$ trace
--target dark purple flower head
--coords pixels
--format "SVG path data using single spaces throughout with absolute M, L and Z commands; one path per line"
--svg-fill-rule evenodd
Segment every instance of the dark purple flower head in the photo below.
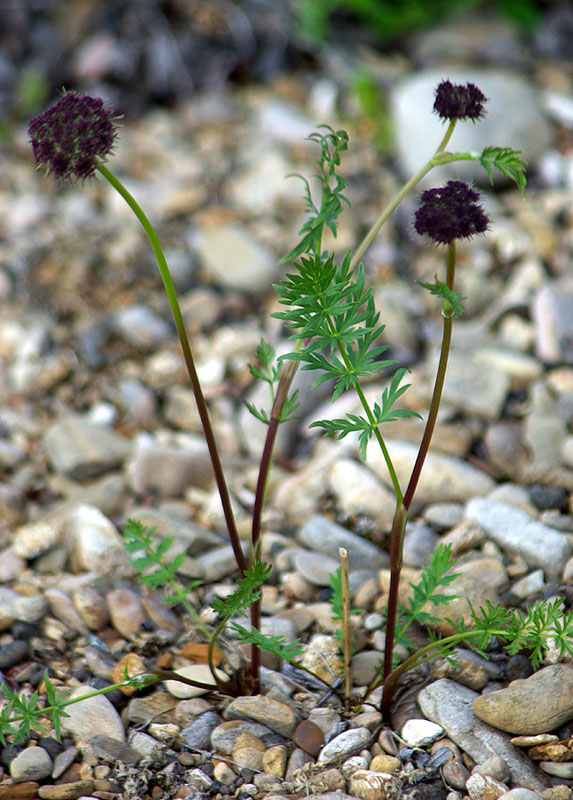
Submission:
M 460 120 L 470 119 L 475 122 L 485 114 L 484 103 L 488 100 L 476 85 L 468 82 L 465 86 L 460 84 L 452 84 L 448 79 L 440 83 L 436 90 L 436 96 L 433 109 L 443 120 L 462 119 Z
M 67 91 L 61 98 L 44 112 L 33 118 L 28 127 L 28 132 L 37 164 L 46 168 L 47 172 L 57 178 L 65 179 L 75 177 L 83 180 L 94 175 L 98 160 L 104 160 L 112 152 L 117 136 L 117 118 L 112 110 L 105 107 L 102 99 Z
M 475 234 L 484 232 L 488 227 L 489 219 L 482 207 L 478 203 L 480 196 L 478 192 L 462 181 L 448 181 L 446 186 L 425 191 L 421 197 L 421 204 L 415 215 L 415 229 L 420 235 L 427 234 L 437 243 L 450 244 L 454 239 L 470 237 Z

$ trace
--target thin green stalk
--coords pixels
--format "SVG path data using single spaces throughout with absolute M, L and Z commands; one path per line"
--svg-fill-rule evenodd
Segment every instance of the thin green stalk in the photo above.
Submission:
M 402 503 L 397 505 L 396 514 L 392 525 L 390 558 L 391 577 L 388 602 L 388 611 L 385 635 L 384 669 L 383 674 L 385 683 L 382 706 L 384 709 L 383 713 L 388 715 L 395 683 L 385 684 L 392 672 L 393 653 L 398 602 L 398 592 L 402 560 L 403 540 L 407 516 L 429 448 L 438 414 L 445 378 L 451 342 L 453 318 L 451 315 L 443 315 L 443 331 L 440 357 L 427 421 L 418 453 Z M 446 284 L 452 291 L 454 288 L 456 253 L 455 239 L 448 245 L 447 258 L 447 271 Z
M 389 205 L 385 207 L 368 232 L 357 249 L 351 261 L 350 265 L 353 270 L 357 267 L 366 251 L 381 228 L 393 212 L 404 198 L 431 169 L 435 166 L 434 159 L 444 151 L 453 134 L 457 120 L 451 120 L 447 130 L 443 138 L 431 159 L 406 183 L 390 203 Z
M 186 365 L 195 397 L 222 505 L 228 532 L 238 568 L 243 576 L 246 568 L 246 562 L 242 549 L 233 512 L 229 493 L 207 407 L 200 383 L 176 292 L 164 253 L 154 228 L 141 207 L 119 179 L 101 161 L 96 168 L 124 199 L 141 224 L 155 255 L 178 334 Z

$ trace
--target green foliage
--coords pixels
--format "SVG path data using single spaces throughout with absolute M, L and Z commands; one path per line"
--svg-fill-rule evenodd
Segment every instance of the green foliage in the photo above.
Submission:
M 244 643 L 253 644 L 257 646 L 264 651 L 295 664 L 304 652 L 304 647 L 297 638 L 291 642 L 285 642 L 284 637 L 280 636 L 265 635 L 255 628 L 248 630 L 236 622 L 232 622 L 231 627 L 235 632 L 239 641 Z
M 250 608 L 261 596 L 260 588 L 270 576 L 272 569 L 269 565 L 261 561 L 255 560 L 251 568 L 246 570 L 243 578 L 238 581 L 238 586 L 237 590 L 228 596 L 223 598 L 216 598 L 211 604 L 214 610 L 228 619 L 229 618 Z
M 176 574 L 185 560 L 185 552 L 168 561 L 167 555 L 173 544 L 175 537 L 169 537 L 155 544 L 154 540 L 156 529 L 147 527 L 137 520 L 129 519 L 126 524 L 124 531 L 124 547 L 129 554 L 135 556 L 129 561 L 135 569 L 140 573 L 139 578 L 142 584 L 147 585 L 155 589 L 168 587 L 172 592 L 163 599 L 164 604 L 173 605 L 182 603 L 204 633 L 209 637 L 209 633 L 199 618 L 188 597 L 188 593 L 202 584 L 199 580 L 192 581 L 184 588 L 176 581 Z M 137 555 L 142 551 L 145 555 Z
M 434 283 L 416 281 L 420 286 L 429 290 L 431 294 L 441 297 L 443 301 L 443 312 L 444 316 L 458 318 L 463 315 L 465 309 L 462 301 L 466 298 L 451 289 L 443 282 L 438 279 L 436 274 Z
M 249 371 L 253 377 L 269 384 L 271 399 L 271 405 L 274 405 L 275 397 L 275 389 L 280 377 L 280 366 L 274 364 L 275 358 L 275 349 L 262 338 L 256 352 L 257 365 L 249 365 Z M 279 422 L 285 422 L 295 413 L 298 407 L 297 396 L 299 391 L 294 391 L 287 398 L 280 411 Z M 253 416 L 268 425 L 271 421 L 268 413 L 263 409 L 258 408 L 251 402 L 245 400 L 245 405 Z
M 371 419 L 358 415 L 348 413 L 345 418 L 339 418 L 331 420 L 324 420 L 313 422 L 309 427 L 321 427 L 327 436 L 333 436 L 339 439 L 344 439 L 349 433 L 359 433 L 359 444 L 362 457 L 366 461 L 367 446 L 375 431 L 383 423 L 409 417 L 421 418 L 417 412 L 406 409 L 394 409 L 394 404 L 405 391 L 409 388 L 410 384 L 399 385 L 407 370 L 400 367 L 393 376 L 390 387 L 384 389 L 381 398 L 381 405 L 374 403 L 372 410 L 372 415 Z
M 484 148 L 479 158 L 480 163 L 487 171 L 490 181 L 493 186 L 493 177 L 492 168 L 494 167 L 505 176 L 515 181 L 521 192 L 525 198 L 526 176 L 525 172 L 526 166 L 526 162 L 520 157 L 521 151 L 516 151 L 510 148 L 492 147 Z
M 323 125 L 318 127 L 328 132 L 322 134 L 318 130 L 307 138 L 319 144 L 321 149 L 320 157 L 316 160 L 319 170 L 314 176 L 321 185 L 321 203 L 319 208 L 313 202 L 309 183 L 303 176 L 297 175 L 304 183 L 308 218 L 299 232 L 302 237 L 300 243 L 279 260 L 281 264 L 293 260 L 304 253 L 320 253 L 324 225 L 330 229 L 333 235 L 337 235 L 337 219 L 342 209 L 342 203 L 350 204 L 343 192 L 347 185 L 346 180 L 336 173 L 336 169 L 340 164 L 340 154 L 348 149 L 348 134 L 343 130 L 335 131 L 329 126 Z

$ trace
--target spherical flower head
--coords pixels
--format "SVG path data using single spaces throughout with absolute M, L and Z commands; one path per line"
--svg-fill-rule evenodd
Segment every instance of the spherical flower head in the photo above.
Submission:
M 454 239 L 470 237 L 475 234 L 484 232 L 488 227 L 489 219 L 482 206 L 478 204 L 480 197 L 479 193 L 463 181 L 449 181 L 445 186 L 424 191 L 421 197 L 421 204 L 415 216 L 415 229 L 420 235 L 427 234 L 436 242 L 442 244 L 450 244 Z
M 475 122 L 485 114 L 484 103 L 488 100 L 478 87 L 474 84 L 469 82 L 465 85 L 451 83 L 448 79 L 439 84 L 436 90 L 436 95 L 433 110 L 444 120 L 458 119 L 463 120 L 470 119 Z
M 36 162 L 40 166 L 44 166 L 48 174 L 60 179 L 74 178 L 86 179 L 94 175 L 98 161 L 104 161 L 113 150 L 117 134 L 118 123 L 113 110 L 105 107 L 102 99 L 67 91 L 61 98 L 44 112 L 33 118 L 28 127 L 28 133 Z

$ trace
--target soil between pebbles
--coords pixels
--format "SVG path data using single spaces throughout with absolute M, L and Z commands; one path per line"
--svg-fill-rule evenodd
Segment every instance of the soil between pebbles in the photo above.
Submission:
M 202 676 L 206 648 L 190 619 L 138 584 L 122 545 L 121 529 L 130 516 L 157 527 L 157 537 L 175 536 L 173 554 L 187 553 L 180 580 L 201 579 L 192 601 L 208 625 L 210 600 L 231 590 L 236 575 L 195 407 L 152 258 L 132 216 L 100 181 L 81 187 L 55 187 L 34 173 L 23 130 L 17 131 L 13 151 L 3 153 L 1 297 L 0 492 L 0 667 L 6 682 L 27 692 L 40 688 L 45 668 L 59 685 L 78 693 L 156 665 Z M 3 749 L 0 798 L 164 798 L 304 796 L 382 798 L 398 796 L 496 798 L 570 800 L 573 777 L 573 665 L 547 663 L 535 674 L 525 654 L 508 659 L 494 650 L 484 659 L 464 650 L 457 671 L 441 663 L 412 678 L 397 702 L 391 729 L 383 729 L 374 703 L 347 720 L 338 701 L 281 673 L 279 662 L 264 657 L 264 696 L 223 700 L 172 682 L 133 696 L 118 692 L 70 707 L 61 744 L 47 730 L 26 746 Z M 560 142 L 562 163 L 571 163 L 570 128 L 554 118 L 551 142 L 537 160 L 538 178 L 523 205 L 514 190 L 484 194 L 494 220 L 488 236 L 460 247 L 460 289 L 468 298 L 468 314 L 457 324 L 443 410 L 405 540 L 404 597 L 438 542 L 449 541 L 459 561 L 458 600 L 446 612 L 463 619 L 469 598 L 520 607 L 537 598 L 559 596 L 569 608 L 572 600 L 573 382 L 571 331 L 573 224 L 571 185 L 542 171 Z M 125 123 L 113 165 L 158 225 L 182 299 L 245 543 L 264 431 L 245 411 L 241 401 L 262 399 L 247 370 L 261 334 L 286 349 L 285 333 L 267 315 L 277 307 L 270 285 L 280 276 L 278 257 L 290 247 L 305 215 L 298 182 L 283 179 L 288 172 L 312 173 L 313 147 L 303 141 L 319 120 L 349 127 L 352 147 L 342 166 L 353 207 L 342 221 L 336 249 L 344 252 L 400 183 L 392 164 L 381 158 L 336 75 L 283 77 L 273 85 L 201 97 L 172 112 L 156 111 Z M 317 440 L 307 426 L 315 419 L 355 408 L 345 397 L 332 406 L 326 394 L 310 394 L 308 374 L 299 373 L 301 411 L 281 433 L 265 516 L 264 557 L 273 564 L 273 577 L 262 593 L 263 631 L 306 642 L 305 662 L 330 682 L 341 674 L 342 664 L 328 602 L 328 577 L 341 545 L 349 550 L 357 649 L 352 675 L 356 690 L 367 684 L 383 654 L 382 624 L 389 577 L 386 533 L 394 510 L 387 477 L 374 450 L 364 467 L 355 442 Z M 411 240 L 403 212 L 364 259 L 387 327 L 384 342 L 413 372 L 406 404 L 423 414 L 431 387 L 440 327 L 438 309 L 414 287 L 441 268 L 441 254 Z M 409 472 L 422 426 L 415 422 L 388 427 L 388 445 L 403 481 Z M 230 633 L 220 667 L 227 671 L 239 662 Z M 534 74 L 540 88 L 550 91 L 560 68 Z M 489 714 L 485 723 L 471 711 L 480 691 Z M 513 679 L 525 679 L 517 700 L 503 693 Z M 543 714 L 552 705 L 560 711 L 549 729 Z M 384 383 L 367 387 L 375 399 Z

